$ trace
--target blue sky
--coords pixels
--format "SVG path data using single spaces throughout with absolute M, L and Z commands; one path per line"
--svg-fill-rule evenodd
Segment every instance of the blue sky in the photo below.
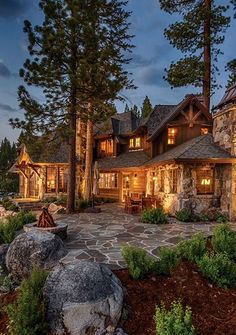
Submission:
M 138 87 L 135 91 L 125 93 L 128 105 L 136 104 L 140 107 L 145 96 L 149 96 L 153 105 L 158 104 L 166 104 L 177 103 L 183 98 L 185 94 L 195 92 L 192 87 L 173 89 L 163 79 L 164 69 L 169 66 L 170 62 L 179 58 L 180 53 L 170 45 L 163 35 L 164 28 L 173 22 L 173 17 L 165 13 L 160 10 L 158 0 L 129 0 L 128 7 L 133 13 L 131 19 L 131 31 L 135 36 L 133 43 L 136 47 L 133 51 L 133 59 L 128 69 L 133 73 L 134 84 Z M 27 41 L 22 29 L 24 19 L 28 19 L 34 24 L 40 23 L 42 17 L 38 7 L 38 0 L 0 0 L 0 109 L 0 140 L 4 138 L 5 136 L 12 140 L 16 140 L 19 134 L 19 130 L 13 130 L 9 125 L 7 120 L 11 117 L 23 117 L 23 111 L 19 110 L 17 99 L 17 88 L 22 82 L 18 76 L 18 72 L 24 61 L 28 57 L 27 48 Z M 225 64 L 230 60 L 236 57 L 235 52 L 235 40 L 236 20 L 232 20 L 231 26 L 227 31 L 225 41 L 222 49 L 225 53 L 219 57 L 219 66 L 221 74 L 217 79 L 218 83 L 224 88 L 218 90 L 213 97 L 213 104 L 217 103 L 223 94 L 228 75 L 224 70 Z M 122 103 L 117 103 L 118 112 L 122 112 L 124 107 Z M 40 99 L 40 95 L 37 90 L 33 90 L 34 95 Z M 227 4 L 228 0 L 222 0 L 221 4 Z

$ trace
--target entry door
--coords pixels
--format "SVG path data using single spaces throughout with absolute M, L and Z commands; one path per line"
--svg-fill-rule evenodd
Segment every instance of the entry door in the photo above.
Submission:
M 131 185 L 131 174 L 123 174 L 122 177 L 122 199 L 123 203 L 125 200 L 125 196 L 129 196 L 130 195 Z
M 38 197 L 39 193 L 39 183 L 38 176 L 35 174 L 33 174 L 30 179 L 29 184 L 29 196 L 32 197 Z

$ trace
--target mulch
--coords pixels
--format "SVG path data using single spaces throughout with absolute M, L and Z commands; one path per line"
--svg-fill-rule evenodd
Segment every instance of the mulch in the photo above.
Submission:
M 181 299 L 184 305 L 190 306 L 192 310 L 193 323 L 196 329 L 198 335 L 236 335 L 236 288 L 226 290 L 217 287 L 201 276 L 196 266 L 184 260 L 172 273 L 169 277 L 151 275 L 145 279 L 136 281 L 130 278 L 127 270 L 120 270 L 114 271 L 121 281 L 125 289 L 126 295 L 125 303 L 128 314 L 128 319 L 122 321 L 122 325 L 125 331 L 130 335 L 156 335 L 155 325 L 153 317 L 155 313 L 156 304 L 158 306 L 162 300 L 167 308 L 169 308 L 173 300 Z
M 7 330 L 8 320 L 7 314 L 5 313 L 4 309 L 7 305 L 13 303 L 15 300 L 16 302 L 17 294 L 15 291 L 0 296 L 0 334 L 7 334 Z

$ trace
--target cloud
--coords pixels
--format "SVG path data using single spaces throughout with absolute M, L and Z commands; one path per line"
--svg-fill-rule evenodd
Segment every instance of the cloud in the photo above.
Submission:
M 5 18 L 16 18 L 22 14 L 29 8 L 31 0 L 0 0 L 0 17 Z
M 160 87 L 164 87 L 167 85 L 164 80 L 163 77 L 163 71 L 155 67 L 148 67 L 143 69 L 139 72 L 139 73 L 137 77 L 140 82 L 145 85 L 151 85 L 149 86 L 156 85 Z
M 3 110 L 9 112 L 15 112 L 18 110 L 14 108 L 13 108 L 9 105 L 8 104 L 4 104 L 0 103 L 0 110 Z
M 0 60 L 0 77 L 8 78 L 13 77 L 17 78 L 19 76 L 16 74 L 11 72 L 8 67 L 4 64 L 4 62 Z
M 11 73 L 7 66 L 2 62 L 0 60 L 0 76 L 7 78 L 9 78 L 11 75 Z

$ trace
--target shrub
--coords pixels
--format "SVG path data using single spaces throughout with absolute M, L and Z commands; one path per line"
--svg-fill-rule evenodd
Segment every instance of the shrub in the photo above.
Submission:
M 182 222 L 190 222 L 194 219 L 193 218 L 191 211 L 188 209 L 184 208 L 176 212 L 176 219 Z
M 135 247 L 131 246 L 126 246 L 122 248 L 122 255 L 126 262 L 128 267 L 129 272 L 132 278 L 136 280 L 142 278 L 149 272 L 153 269 L 153 266 L 155 261 L 150 257 L 146 251 L 140 248 Z
M 206 222 L 210 221 L 210 220 L 207 214 L 206 213 L 202 213 L 198 216 L 198 220 L 196 221 L 201 221 Z
M 6 275 L 2 281 L 2 285 L 8 289 L 6 290 L 12 291 L 15 285 L 15 282 L 13 276 L 10 274 L 7 275 L 7 277 Z
M 33 269 L 30 277 L 24 280 L 20 286 L 19 295 L 16 302 L 7 306 L 6 310 L 8 315 L 9 321 L 9 335 L 47 335 L 47 325 L 45 319 L 45 310 L 42 298 L 42 293 L 44 284 L 47 277 L 47 273 L 45 271 L 37 269 Z
M 234 287 L 236 284 L 236 264 L 229 259 L 227 255 L 223 253 L 218 253 L 220 254 L 212 254 L 211 255 L 207 254 L 206 253 L 198 263 L 199 268 L 203 275 L 210 280 L 215 283 L 220 287 L 225 288 L 230 287 Z
M 175 268 L 180 262 L 180 258 L 177 252 L 176 248 L 172 248 L 162 247 L 164 248 L 160 248 L 160 260 L 155 263 L 153 269 L 156 273 L 166 275 L 170 274 L 171 270 Z
M 230 259 L 236 259 L 236 232 L 232 230 L 229 224 L 221 224 L 216 227 L 213 232 L 212 243 L 214 250 L 219 253 L 226 253 Z
M 227 223 L 228 221 L 228 219 L 226 215 L 222 213 L 218 213 L 216 217 L 216 221 L 219 223 Z
M 190 240 L 188 240 L 181 242 L 177 245 L 177 249 L 180 256 L 185 258 L 191 262 L 195 263 L 196 262 L 206 253 L 207 249 L 207 242 L 202 233 L 198 233 L 193 236 Z
M 165 309 L 165 308 L 162 302 L 161 307 L 156 307 L 156 312 L 154 317 L 156 326 L 156 334 L 161 335 L 195 335 L 196 333 L 194 326 L 192 324 L 192 313 L 190 307 L 186 307 L 186 309 L 184 309 L 180 301 L 174 301 L 171 305 L 171 307 L 169 311 Z
M 43 199 L 43 203 L 46 204 L 55 203 L 58 199 L 58 198 L 54 196 L 55 197 L 47 197 Z
M 4 198 L 1 203 L 2 203 L 2 205 L 6 210 L 18 212 L 19 211 L 19 207 L 10 199 L 8 198 Z
M 85 209 L 91 206 L 91 202 L 86 200 L 81 199 L 77 199 L 76 202 L 76 208 L 81 209 L 79 210 L 84 209 Z
M 21 212 L 13 216 L 8 216 L 5 223 L 0 224 L 0 243 L 11 243 L 15 237 L 16 235 L 16 231 L 22 229 L 24 225 L 32 222 L 36 221 L 36 215 L 30 212 Z
M 163 224 L 167 223 L 167 216 L 164 212 L 162 208 L 158 208 L 149 210 L 143 212 L 141 216 L 141 222 L 145 223 L 156 224 Z

